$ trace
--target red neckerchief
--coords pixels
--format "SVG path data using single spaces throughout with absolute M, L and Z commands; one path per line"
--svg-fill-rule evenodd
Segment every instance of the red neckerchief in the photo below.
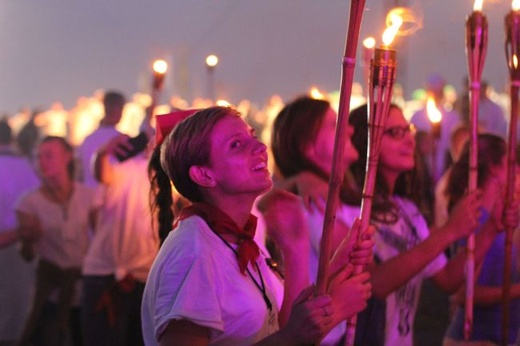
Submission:
M 245 275 L 245 271 L 247 267 L 248 263 L 254 264 L 260 253 L 258 245 L 253 240 L 255 234 L 257 218 L 251 214 L 243 229 L 240 229 L 230 217 L 218 208 L 206 203 L 195 203 L 190 206 L 183 208 L 179 216 L 178 221 L 182 220 L 191 216 L 196 215 L 204 219 L 208 225 L 217 235 L 230 234 L 234 235 L 238 237 L 238 247 L 236 251 L 240 272 Z

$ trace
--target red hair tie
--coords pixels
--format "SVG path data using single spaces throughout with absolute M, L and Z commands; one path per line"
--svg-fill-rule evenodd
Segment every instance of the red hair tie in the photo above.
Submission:
M 156 116 L 156 145 L 160 145 L 163 141 L 166 136 L 171 132 L 178 123 L 198 111 L 198 109 L 190 109 L 188 110 L 179 110 L 173 111 L 169 113 Z

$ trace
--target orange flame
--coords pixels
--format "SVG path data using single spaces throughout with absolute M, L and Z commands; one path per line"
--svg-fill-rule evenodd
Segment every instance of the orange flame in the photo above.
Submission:
M 520 10 L 520 0 L 513 0 L 512 3 L 512 9 L 513 11 L 517 11 Z
M 481 12 L 483 7 L 483 0 L 475 0 L 473 9 L 474 11 L 478 11 Z
M 442 114 L 438 108 L 436 106 L 434 98 L 430 95 L 429 95 L 427 99 L 426 109 L 428 117 L 431 122 L 435 124 L 440 122 L 442 119 Z
M 421 28 L 422 28 L 422 18 L 411 9 L 402 7 L 397 7 L 391 10 L 390 10 L 386 17 L 386 24 L 387 28 L 383 34 L 383 44 L 387 46 L 391 44 L 395 37 L 396 36 L 407 36 L 412 34 Z
M 167 70 L 168 66 L 165 60 L 160 59 L 153 62 L 153 69 L 156 73 L 161 74 L 165 74 Z
M 387 29 L 384 31 L 382 39 L 384 44 L 388 46 L 392 43 L 399 30 L 403 23 L 403 22 L 402 18 L 396 13 L 392 13 L 391 11 L 387 17 Z
M 317 87 L 314 86 L 310 89 L 309 93 L 310 97 L 314 99 L 325 99 L 325 97 L 323 94 Z

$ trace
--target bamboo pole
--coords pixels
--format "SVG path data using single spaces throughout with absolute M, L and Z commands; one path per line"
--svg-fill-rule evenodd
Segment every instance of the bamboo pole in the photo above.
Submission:
M 477 139 L 478 133 L 478 112 L 480 92 L 480 86 L 481 76 L 486 56 L 488 27 L 486 18 L 481 11 L 476 10 L 467 18 L 466 25 L 466 52 L 468 63 L 470 90 L 470 146 L 468 191 L 471 192 L 477 189 L 478 147 Z M 474 256 L 475 248 L 475 236 L 472 234 L 468 236 L 467 244 L 465 272 L 466 279 L 465 310 L 464 335 L 465 340 L 469 340 L 471 335 L 473 322 L 473 309 L 475 260 Z
M 519 45 L 520 39 L 520 15 L 519 11 L 512 10 L 505 18 L 505 25 L 506 33 L 505 48 L 507 61 L 510 74 L 510 96 L 511 100 L 510 119 L 508 135 L 507 158 L 507 178 L 506 201 L 506 208 L 513 203 L 514 197 L 516 158 L 516 141 L 520 80 L 520 69 L 518 65 L 518 57 L 520 53 Z M 502 345 L 509 345 L 510 304 L 511 275 L 512 265 L 512 247 L 513 229 L 509 226 L 505 231 L 505 245 L 503 282 L 502 293 Z
M 350 12 L 346 43 L 342 65 L 342 75 L 340 87 L 340 95 L 338 115 L 335 137 L 331 175 L 329 181 L 329 187 L 325 211 L 322 235 L 320 246 L 320 254 L 316 288 L 317 294 L 325 294 L 327 290 L 327 281 L 329 273 L 329 263 L 331 256 L 331 237 L 334 227 L 337 207 L 339 200 L 339 191 L 344 174 L 343 154 L 345 143 L 345 135 L 348 122 L 348 116 L 350 109 L 350 102 L 359 33 L 365 0 L 351 0 Z
M 360 217 L 362 230 L 367 228 L 369 224 L 372 205 L 375 187 L 375 181 L 380 152 L 382 138 L 385 128 L 390 108 L 393 87 L 396 77 L 396 51 L 386 47 L 382 47 L 374 50 L 374 58 L 371 63 L 369 83 L 368 120 L 368 140 L 366 170 L 361 206 Z M 346 340 L 346 345 L 350 346 L 354 344 L 357 316 L 353 316 L 347 323 Z M 363 268 L 357 265 L 354 269 L 354 274 L 358 274 L 362 272 Z

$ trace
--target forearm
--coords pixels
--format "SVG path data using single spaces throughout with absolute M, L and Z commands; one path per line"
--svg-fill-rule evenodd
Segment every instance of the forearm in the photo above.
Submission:
M 445 267 L 438 273 L 434 277 L 434 281 L 438 287 L 447 293 L 453 293 L 464 284 L 465 280 L 464 272 L 467 256 L 465 251 L 459 251 L 455 257 L 451 259 Z M 493 242 L 495 235 L 488 224 L 487 222 L 486 224 L 481 232 L 475 236 L 475 250 L 474 254 L 475 262 L 475 268 L 479 267 Z M 475 275 L 475 281 L 478 276 Z
M 279 324 L 282 329 L 285 326 L 289 318 L 293 303 L 303 289 L 309 286 L 310 282 L 309 271 L 309 247 L 308 243 L 298 245 L 289 251 L 283 251 L 284 261 L 284 294 L 283 303 L 279 315 Z
M 426 239 L 414 247 L 382 263 L 375 265 L 370 265 L 368 269 L 371 275 L 371 281 L 374 295 L 381 299 L 385 299 L 387 295 L 393 292 L 419 273 L 431 262 L 446 249 L 453 239 L 448 232 L 444 230 L 440 230 L 432 234 Z
M 113 170 L 110 161 L 109 155 L 106 149 L 102 148 L 95 154 L 94 165 L 94 175 L 96 179 L 101 183 L 106 184 L 111 184 L 113 177 Z
M 501 303 L 503 299 L 503 286 L 488 286 L 476 285 L 474 292 L 474 303 L 476 306 L 487 307 L 493 306 Z M 520 298 L 520 284 L 512 284 L 510 291 L 510 299 L 516 299 Z M 459 293 L 456 297 L 456 303 L 460 305 L 464 305 L 464 295 Z

